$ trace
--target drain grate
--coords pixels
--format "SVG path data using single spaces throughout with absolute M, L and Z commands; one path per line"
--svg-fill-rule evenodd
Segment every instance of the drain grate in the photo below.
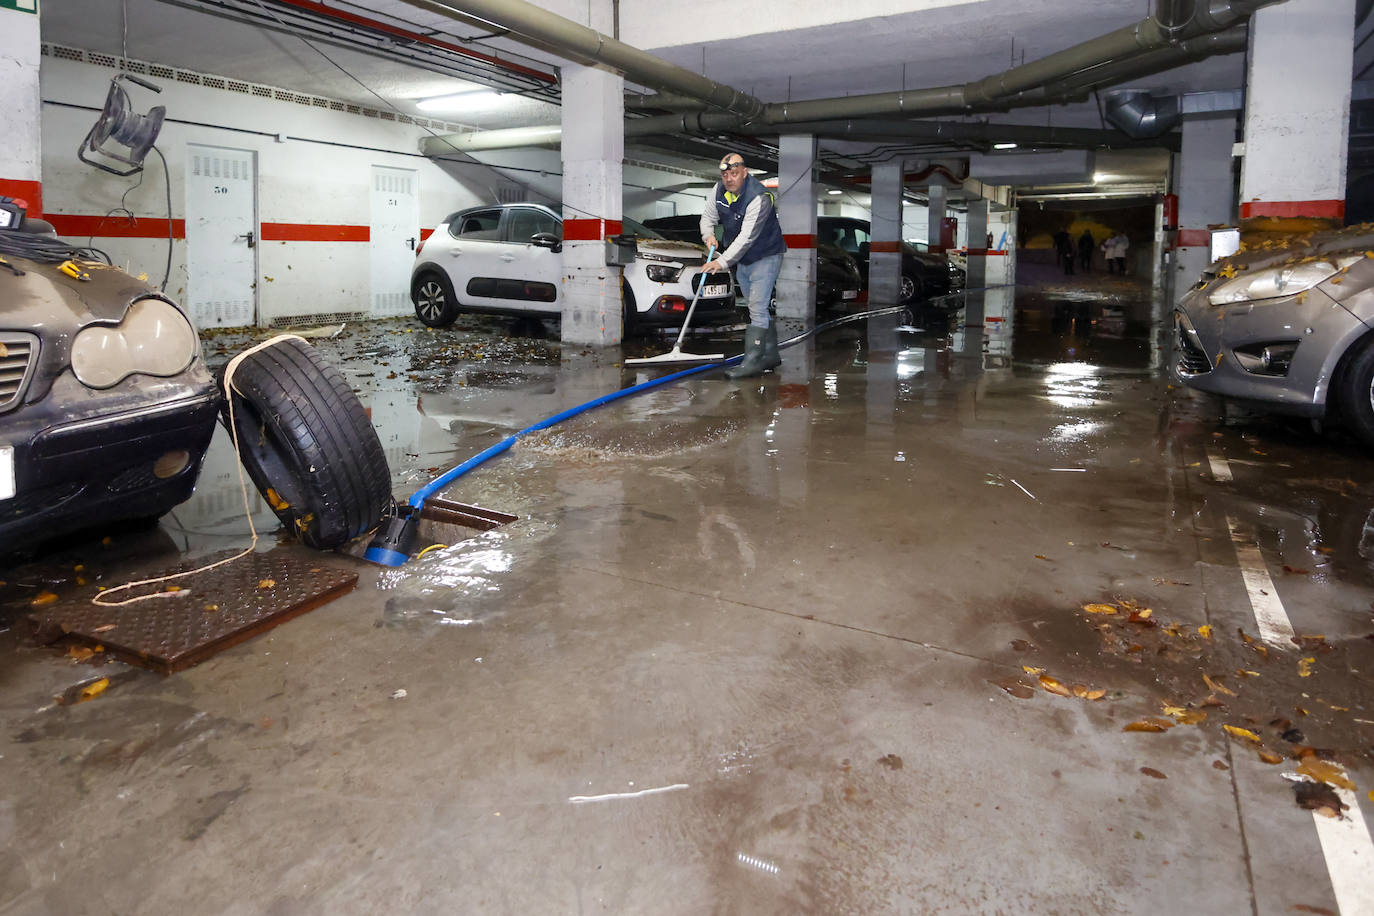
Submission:
M 357 572 L 329 568 L 308 557 L 292 556 L 292 552 L 275 550 L 249 555 L 227 565 L 176 582 L 188 591 L 187 596 L 134 603 L 117 607 L 102 607 L 90 603 L 94 590 L 83 590 L 75 597 L 30 615 L 42 627 L 57 627 L 76 638 L 103 645 L 109 653 L 129 663 L 168 674 L 196 665 L 217 653 L 343 595 L 356 587 Z M 185 571 L 233 554 L 228 552 L 220 556 L 181 564 L 176 567 L 132 577 L 141 580 Z M 163 587 L 149 585 L 147 591 L 160 591 Z

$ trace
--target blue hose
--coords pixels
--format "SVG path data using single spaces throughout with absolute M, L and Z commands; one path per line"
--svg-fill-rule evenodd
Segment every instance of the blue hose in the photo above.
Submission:
M 409 510 L 401 513 L 390 522 L 387 538 L 380 534 L 364 553 L 365 559 L 387 566 L 399 566 L 408 561 L 408 545 L 413 540 L 420 513 L 426 500 L 455 480 L 489 460 L 509 450 L 519 438 L 532 432 L 543 430 L 599 406 L 700 373 L 738 363 L 743 359 L 741 355 L 676 372 L 598 397 L 520 430 L 447 471 L 414 493 L 408 501 Z M 780 348 L 790 347 L 820 332 L 848 322 L 900 312 L 902 307 L 889 307 L 849 315 L 820 324 L 779 344 Z

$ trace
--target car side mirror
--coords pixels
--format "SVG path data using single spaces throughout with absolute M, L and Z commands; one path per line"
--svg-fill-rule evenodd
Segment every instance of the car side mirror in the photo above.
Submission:
M 870 242 L 864 242 L 859 245 L 859 256 L 863 259 L 868 259 L 870 256 Z
M 530 240 L 532 244 L 538 247 L 546 248 L 555 253 L 560 252 L 562 248 L 562 241 L 556 234 L 548 232 L 540 232 L 533 235 Z

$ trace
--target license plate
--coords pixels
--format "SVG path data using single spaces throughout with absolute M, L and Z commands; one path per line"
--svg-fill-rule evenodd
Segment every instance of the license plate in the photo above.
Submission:
M 858 298 L 858 290 L 842 290 L 842 299 L 849 300 Z
M 728 284 L 709 284 L 702 287 L 702 296 L 708 298 L 723 297 L 728 294 Z
M 12 499 L 16 494 L 16 489 L 14 467 L 14 447 L 5 446 L 0 448 L 0 500 Z

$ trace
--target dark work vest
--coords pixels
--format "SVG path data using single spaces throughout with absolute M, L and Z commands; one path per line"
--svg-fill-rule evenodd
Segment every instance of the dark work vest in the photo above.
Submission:
M 738 196 L 733 204 L 726 202 L 724 183 L 718 183 L 715 200 L 716 216 L 722 227 L 721 238 L 721 251 L 728 249 L 737 236 L 749 205 L 758 195 L 769 193 L 753 175 L 749 175 L 742 186 Z M 786 251 L 786 246 L 775 209 L 771 209 L 768 215 L 763 219 L 760 234 L 739 259 L 740 264 L 750 264 L 760 259 Z

